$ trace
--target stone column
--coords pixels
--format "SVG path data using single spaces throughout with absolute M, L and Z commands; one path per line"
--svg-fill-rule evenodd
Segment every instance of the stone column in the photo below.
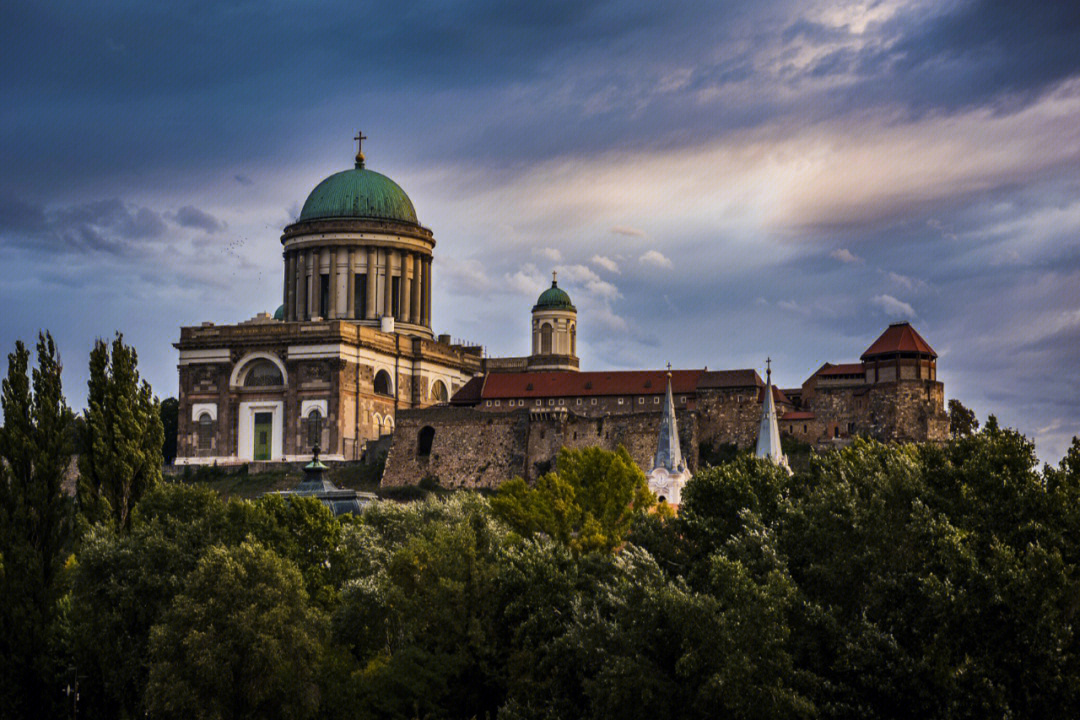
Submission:
M 393 253 L 387 250 L 386 254 L 385 275 L 383 316 L 388 316 L 392 314 L 392 263 Z
M 285 281 L 284 320 L 289 321 L 294 320 L 295 284 L 296 263 L 295 253 L 290 251 L 286 253 L 285 270 Z
M 411 303 L 409 321 L 414 324 L 420 324 L 421 306 L 421 290 L 422 284 L 421 257 L 419 253 L 412 253 L 411 258 L 413 269 L 413 278 L 411 288 Z
M 367 266 L 366 311 L 367 319 L 376 319 L 378 316 L 376 308 L 377 259 L 376 248 L 369 247 L 367 253 L 367 258 L 368 262 Z
M 287 320 L 289 291 L 289 267 L 290 257 L 288 252 L 283 252 L 283 293 L 282 300 L 283 316 Z
M 355 274 L 355 251 L 350 248 L 347 252 L 346 291 L 347 300 L 346 309 L 346 317 L 350 319 L 355 319 L 356 314 L 355 307 Z
M 296 269 L 295 280 L 296 284 L 294 302 L 295 319 L 299 321 L 306 319 L 306 298 L 304 294 L 304 286 L 303 279 L 306 272 L 307 265 L 304 253 L 296 252 Z
M 403 253 L 400 255 L 401 261 L 400 304 L 399 306 L 400 310 L 399 317 L 402 322 L 409 322 L 411 315 L 411 288 L 415 283 L 415 276 L 410 280 L 407 279 L 409 274 L 409 269 L 411 264 L 411 253 Z
M 431 256 L 424 258 L 423 268 L 424 286 L 423 295 L 422 324 L 427 327 L 431 327 L 431 301 L 432 279 L 431 265 L 432 261 Z
M 336 319 L 340 316 L 339 309 L 343 304 L 339 302 L 338 293 L 338 268 L 339 254 L 338 249 L 333 247 L 328 250 L 329 262 L 329 286 L 327 315 L 329 319 Z
M 308 255 L 309 259 L 308 304 L 308 315 L 309 319 L 318 316 L 320 312 L 319 301 L 319 290 L 321 270 L 321 251 L 317 250 L 311 250 Z

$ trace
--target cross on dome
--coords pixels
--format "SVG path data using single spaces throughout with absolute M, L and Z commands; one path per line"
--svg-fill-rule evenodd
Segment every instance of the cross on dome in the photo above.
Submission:
M 356 168 L 364 168 L 365 157 L 362 151 L 362 142 L 368 138 L 362 132 L 358 130 L 357 135 L 353 138 L 358 144 L 358 150 L 356 156 Z

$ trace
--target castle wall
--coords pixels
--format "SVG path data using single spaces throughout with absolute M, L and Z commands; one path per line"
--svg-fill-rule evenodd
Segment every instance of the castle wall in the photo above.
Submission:
M 944 395 L 942 382 L 914 379 L 843 387 L 829 387 L 819 384 L 812 398 L 805 404 L 805 408 L 815 413 L 817 420 L 805 422 L 812 432 L 794 435 L 799 438 L 815 444 L 838 438 L 863 435 L 883 441 L 945 441 L 948 436 L 948 418 L 944 406 Z M 814 429 L 820 434 L 813 436 Z
M 484 413 L 468 408 L 435 407 L 420 411 L 410 410 L 399 411 L 396 426 L 381 482 L 384 487 L 414 485 L 429 477 L 445 487 L 456 488 L 495 488 L 505 480 L 526 474 L 528 421 L 528 411 L 512 413 Z M 420 431 L 426 426 L 434 429 L 430 452 L 425 456 L 418 454 Z
M 517 475 L 531 482 L 553 468 L 561 447 L 578 448 L 597 446 L 612 450 L 622 445 L 645 473 L 651 468 L 662 411 L 604 417 L 585 417 L 562 411 L 532 411 L 525 409 L 512 412 L 490 413 L 467 408 L 439 408 L 399 411 L 395 431 L 382 480 L 384 488 L 417 484 L 426 478 L 434 480 L 444 487 L 494 488 Z M 677 412 L 681 447 L 691 469 L 697 468 L 697 439 L 695 416 L 690 411 Z M 426 427 L 435 430 L 428 456 L 420 455 L 420 433 Z
M 710 389 L 699 391 L 696 404 L 698 417 L 697 424 L 697 435 L 700 441 L 712 445 L 733 444 L 741 448 L 752 447 L 756 441 L 763 407 L 758 400 L 759 391 L 757 387 Z

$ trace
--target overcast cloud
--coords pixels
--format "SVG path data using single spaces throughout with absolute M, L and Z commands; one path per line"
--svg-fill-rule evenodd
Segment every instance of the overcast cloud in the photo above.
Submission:
M 1041 457 L 1055 462 L 1080 427 L 1073 406 L 1080 393 L 1080 10 L 1076 3 L 937 0 L 694 2 L 412 2 L 6 3 L 0 10 L 0 167 L 0 298 L 12 309 L 0 322 L 3 346 L 51 328 L 64 355 L 66 391 L 75 407 L 85 402 L 86 357 L 95 338 L 121 329 L 138 347 L 142 370 L 161 397 L 176 393 L 175 342 L 182 324 L 235 322 L 278 307 L 281 293 L 280 234 L 319 179 L 350 165 L 356 128 L 364 129 L 369 166 L 398 180 L 437 239 L 434 310 L 436 330 L 484 344 L 493 355 L 528 352 L 528 310 L 555 270 L 579 309 L 583 367 L 753 367 L 771 354 L 780 383 L 795 386 L 824 361 L 853 361 L 891 320 L 911 320 L 937 351 L 947 394 L 1036 438 Z

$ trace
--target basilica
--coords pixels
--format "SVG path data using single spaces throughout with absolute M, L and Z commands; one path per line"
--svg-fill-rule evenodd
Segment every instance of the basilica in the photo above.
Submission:
M 310 192 L 296 221 L 284 228 L 281 238 L 283 266 L 282 303 L 272 317 L 268 312 L 234 325 L 204 324 L 181 329 L 178 348 L 180 401 L 177 464 L 230 464 L 311 460 L 315 446 L 329 462 L 367 459 L 376 450 L 388 453 L 381 483 L 392 486 L 429 481 L 452 487 L 493 487 L 515 475 L 531 480 L 551 468 L 560 447 L 624 446 L 649 477 L 653 490 L 675 504 L 704 447 L 757 448 L 757 454 L 787 467 L 780 444 L 781 433 L 820 448 L 841 445 L 860 435 L 898 441 L 943 441 L 949 432 L 942 385 L 936 378 L 936 353 L 909 323 L 891 324 L 856 362 L 825 363 L 798 387 L 779 389 L 753 369 L 581 371 L 577 355 L 578 309 L 555 275 L 531 308 L 531 353 L 520 357 L 486 357 L 480 347 L 453 343 L 448 335 L 435 335 L 430 324 L 435 234 L 420 223 L 410 198 L 395 181 L 366 167 L 364 154 L 357 152 L 354 167 L 328 176 Z
M 329 176 L 310 192 L 296 221 L 285 228 L 281 238 L 284 275 L 281 306 L 272 317 L 265 313 L 234 325 L 204 324 L 180 329 L 179 352 L 180 413 L 177 463 L 196 464 L 308 460 L 316 444 L 328 460 L 360 459 L 366 443 L 393 432 L 397 411 L 442 403 L 484 367 L 479 348 L 451 344 L 449 337 L 434 337 L 431 328 L 432 257 L 436 243 L 433 233 L 420 224 L 410 198 L 393 180 L 366 167 L 363 153 L 356 154 L 355 167 Z

